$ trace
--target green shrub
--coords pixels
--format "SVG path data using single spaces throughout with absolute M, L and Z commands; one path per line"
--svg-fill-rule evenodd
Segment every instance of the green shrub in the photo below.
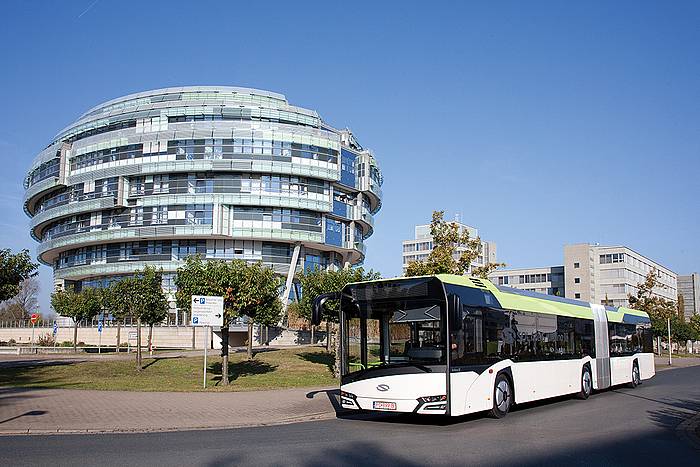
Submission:
M 10 338 L 7 342 L 8 345 L 11 346 L 16 345 L 16 340 L 12 338 Z
M 62 347 L 72 347 L 73 345 L 72 341 L 64 341 L 60 343 L 61 348 Z

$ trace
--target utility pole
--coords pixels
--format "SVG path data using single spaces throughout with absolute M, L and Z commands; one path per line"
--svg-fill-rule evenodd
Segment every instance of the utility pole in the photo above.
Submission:
M 668 340 L 669 346 L 669 365 L 672 365 L 672 351 L 671 332 L 670 318 L 671 317 L 667 318 Z

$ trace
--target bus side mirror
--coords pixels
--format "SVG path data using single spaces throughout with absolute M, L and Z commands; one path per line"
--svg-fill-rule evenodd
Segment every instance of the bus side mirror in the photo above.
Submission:
M 463 322 L 462 317 L 462 308 L 461 299 L 459 295 L 455 294 L 450 294 L 448 297 L 448 317 L 451 331 L 457 331 L 462 329 Z
M 333 293 L 329 293 L 318 295 L 314 300 L 312 304 L 312 312 L 311 321 L 312 325 L 319 325 L 323 317 L 324 305 L 327 300 L 336 300 L 340 299 L 340 293 L 335 292 Z

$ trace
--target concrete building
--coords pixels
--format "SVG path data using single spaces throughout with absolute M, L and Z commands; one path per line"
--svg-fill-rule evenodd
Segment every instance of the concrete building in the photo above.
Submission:
M 684 315 L 687 321 L 695 314 L 700 314 L 700 274 L 696 273 L 693 273 L 688 275 L 679 275 L 677 280 L 678 288 L 678 293 L 683 297 L 684 303 Z
M 294 273 L 302 268 L 336 268 L 361 263 L 365 256 L 365 240 L 373 234 L 374 216 L 381 207 L 382 174 L 372 153 L 361 146 L 349 130 L 338 130 L 325 123 L 315 111 L 291 105 L 282 94 L 246 88 L 205 86 L 169 88 L 129 95 L 95 106 L 57 135 L 35 159 L 26 176 L 24 208 L 30 219 L 31 236 L 39 242 L 38 260 L 53 268 L 56 286 L 100 287 L 150 264 L 164 269 L 164 289 L 174 290 L 174 273 L 188 255 L 199 254 L 208 259 L 240 259 L 264 262 L 287 279 L 283 300 L 288 298 Z
M 564 265 L 540 268 L 513 269 L 499 270 L 490 273 L 489 278 L 496 284 L 537 292 L 550 294 L 618 307 L 629 305 L 628 294 L 636 294 L 638 284 L 644 281 L 648 272 L 653 269 L 658 270 L 660 286 L 653 291 L 659 297 L 675 301 L 678 293 L 677 276 L 673 271 L 625 246 L 605 246 L 585 244 L 574 244 L 564 246 Z
M 403 272 L 405 273 L 409 263 L 415 261 L 423 261 L 427 259 L 433 248 L 433 239 L 430 233 L 430 224 L 415 226 L 415 238 L 411 240 L 404 240 L 402 243 L 402 256 Z M 497 248 L 495 242 L 482 241 L 482 253 L 472 264 L 470 268 L 482 266 L 487 263 L 492 263 L 497 262 Z M 459 222 L 457 223 L 461 232 L 468 231 L 471 239 L 478 237 L 478 229 Z M 460 247 L 455 251 L 455 258 L 456 260 L 465 249 Z
M 564 269 L 566 297 L 613 306 L 625 306 L 629 304 L 628 295 L 637 294 L 637 285 L 644 281 L 648 272 L 654 269 L 658 270 L 660 286 L 654 289 L 655 295 L 673 301 L 677 300 L 677 275 L 673 271 L 625 246 L 605 246 L 585 244 L 575 244 L 564 246 Z
M 565 297 L 564 266 L 553 266 L 551 267 L 531 268 L 498 270 L 493 272 L 489 275 L 489 279 L 495 284 L 540 293 Z

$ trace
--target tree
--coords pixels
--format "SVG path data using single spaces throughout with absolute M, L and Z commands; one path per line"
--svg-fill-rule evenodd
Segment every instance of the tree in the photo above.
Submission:
M 636 295 L 627 295 L 631 308 L 643 311 L 649 315 L 651 322 L 653 335 L 659 337 L 667 336 L 668 332 L 668 320 L 671 320 L 671 332 L 673 336 L 674 326 L 678 326 L 677 306 L 675 302 L 662 298 L 654 293 L 654 289 L 662 286 L 658 279 L 658 270 L 652 269 L 646 276 L 644 282 L 638 284 Z M 673 346 L 669 341 L 669 349 Z
M 39 283 L 36 277 L 32 276 L 22 281 L 19 292 L 10 300 L 15 303 L 16 303 L 22 312 L 23 316 L 28 318 L 38 307 L 38 303 Z
M 433 241 L 433 248 L 426 261 L 413 261 L 407 266 L 406 276 L 415 276 L 441 274 L 452 274 L 463 275 L 469 271 L 471 265 L 482 253 L 482 244 L 479 237 L 472 239 L 467 229 L 460 231 L 459 225 L 455 222 L 448 222 L 444 220 L 444 211 L 433 211 L 430 230 Z M 471 274 L 478 277 L 486 279 L 489 273 L 499 267 L 504 267 L 505 263 L 493 263 L 487 262 L 484 266 L 473 268 Z
M 279 293 L 280 281 L 271 268 L 265 266 L 259 262 L 251 264 L 246 264 L 243 276 L 243 282 L 236 287 L 232 286 L 227 287 L 224 301 L 232 304 L 234 314 L 248 317 L 248 335 L 247 358 L 252 360 L 253 322 L 267 326 L 278 325 L 281 316 L 282 306 Z
M 149 347 L 151 341 L 153 324 L 160 322 L 167 317 L 168 309 L 167 299 L 162 289 L 162 271 L 152 266 L 146 266 L 142 271 L 137 270 L 134 276 L 124 278 L 110 286 L 109 299 L 109 304 L 118 320 L 120 320 L 127 316 L 137 319 L 136 370 L 142 371 L 142 357 L 141 334 L 143 322 L 149 325 Z
M 253 320 L 261 323 L 276 324 L 279 320 L 281 305 L 279 298 L 279 290 L 280 282 L 271 269 L 257 263 L 250 265 L 242 260 L 223 261 L 219 260 L 203 261 L 199 255 L 187 257 L 183 266 L 178 268 L 175 282 L 177 287 L 176 298 L 179 308 L 191 313 L 191 295 L 219 296 L 224 298 L 224 322 L 221 328 L 222 344 L 222 385 L 229 385 L 228 372 L 229 323 L 237 317 L 245 316 L 249 317 L 248 336 L 248 359 L 252 358 L 252 342 Z
M 153 325 L 162 322 L 167 318 L 169 311 L 169 306 L 167 298 L 162 289 L 162 270 L 156 270 L 154 267 L 146 266 L 143 271 L 139 279 L 143 302 L 139 308 L 140 312 L 137 317 L 144 321 L 149 326 L 148 343 L 149 352 L 152 352 L 152 345 Z
M 61 290 L 56 292 L 51 295 L 51 303 L 54 310 L 58 315 L 72 318 L 74 322 L 74 330 L 73 349 L 77 354 L 77 332 L 79 321 L 91 319 L 98 314 L 102 309 L 99 289 L 87 288 L 80 292 L 76 292 L 71 290 Z
M 692 315 L 689 321 L 689 325 L 693 331 L 694 335 L 693 340 L 700 340 L 700 314 L 694 314 Z
M 100 289 L 101 295 L 101 301 L 103 313 L 111 315 L 113 321 L 115 321 L 117 325 L 116 340 L 116 352 L 120 352 L 121 326 L 121 322 L 125 316 L 120 309 L 119 305 L 120 301 L 120 296 L 117 292 L 117 282 L 112 282 L 109 286 Z
M 350 268 L 334 271 L 328 270 L 322 271 L 318 269 L 303 272 L 297 275 L 302 292 L 298 307 L 299 315 L 307 320 L 311 320 L 313 300 L 320 294 L 339 292 L 349 283 L 381 279 L 381 274 L 371 270 L 367 272 L 362 268 L 357 268 Z M 326 322 L 327 336 L 326 349 L 330 352 L 331 338 L 331 323 L 339 323 L 339 302 L 328 300 L 324 306 L 324 314 L 323 318 Z M 337 377 L 339 370 L 339 352 L 338 339 L 335 339 L 335 372 Z
M 677 311 L 679 319 L 681 319 L 684 323 L 685 321 L 685 306 L 684 297 L 683 295 L 679 293 L 677 297 Z
M 37 274 L 38 265 L 32 262 L 28 250 L 23 250 L 16 254 L 12 254 L 11 250 L 7 249 L 0 249 L 0 302 L 10 299 L 19 293 L 20 289 L 20 284 L 25 280 Z
M 116 282 L 114 282 L 110 285 L 109 290 L 105 298 L 107 299 L 106 307 L 110 308 L 113 315 L 116 318 L 118 327 L 118 335 L 117 340 L 120 341 L 120 323 L 127 316 L 136 317 L 136 310 L 139 306 L 141 298 L 139 291 L 138 282 L 135 277 L 125 277 Z M 140 360 L 140 325 L 137 330 L 137 338 L 138 342 L 137 351 L 137 370 L 141 369 Z
M 8 300 L 0 304 L 0 321 L 9 321 L 24 320 L 29 319 L 29 316 L 25 314 L 25 310 L 18 304 L 12 300 Z

